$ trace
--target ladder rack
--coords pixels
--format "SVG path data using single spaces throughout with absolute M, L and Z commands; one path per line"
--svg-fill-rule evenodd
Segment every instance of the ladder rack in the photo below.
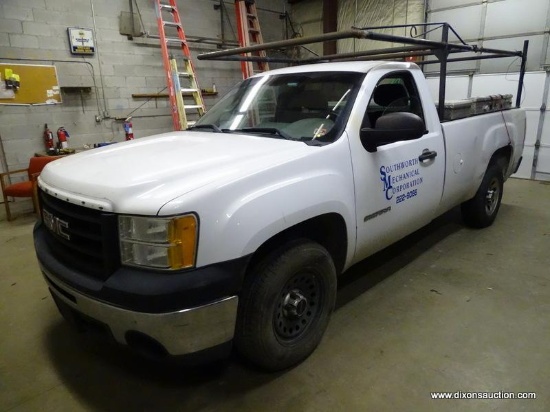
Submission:
M 516 107 L 520 107 L 527 57 L 529 40 L 524 40 L 523 51 L 517 51 L 487 48 L 476 45 L 467 44 L 447 22 L 442 23 L 429 23 L 360 28 L 338 32 L 334 32 L 313 36 L 279 41 L 201 54 L 197 58 L 201 60 L 213 60 L 265 62 L 274 62 L 294 64 L 302 64 L 333 61 L 360 60 L 381 60 L 404 59 L 409 57 L 426 56 L 434 56 L 435 59 L 414 62 L 419 65 L 430 64 L 439 64 L 439 79 L 438 112 L 442 120 L 445 110 L 445 100 L 447 69 L 448 63 L 475 60 L 516 57 L 521 58 L 521 63 L 516 100 Z M 249 53 L 270 50 L 278 50 L 282 48 L 342 39 L 352 38 L 402 44 L 409 45 L 402 47 L 394 47 L 371 50 L 320 56 L 304 59 L 297 59 L 286 57 L 254 56 Z M 425 34 L 441 28 L 441 41 L 424 39 L 419 36 L 400 36 L 382 33 L 375 31 L 393 28 L 411 28 L 411 32 L 419 26 L 425 30 Z M 449 34 L 454 34 L 458 39 L 454 42 L 449 42 Z M 449 58 L 450 54 L 459 56 Z M 463 56 L 459 53 L 469 53 Z

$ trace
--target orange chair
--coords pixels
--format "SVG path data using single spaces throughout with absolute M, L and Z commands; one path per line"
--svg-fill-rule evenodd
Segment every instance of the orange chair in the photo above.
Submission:
M 37 178 L 40 173 L 46 164 L 63 156 L 49 156 L 47 157 L 34 157 L 30 158 L 28 169 L 23 169 L 2 173 L 0 175 L 0 183 L 3 195 L 7 218 L 8 222 L 12 220 L 12 216 L 10 212 L 8 196 L 13 197 L 32 197 L 34 210 L 36 213 L 38 210 L 37 200 L 35 195 Z M 16 174 L 24 173 L 26 172 L 28 176 L 28 180 L 21 182 L 7 185 L 3 178 Z

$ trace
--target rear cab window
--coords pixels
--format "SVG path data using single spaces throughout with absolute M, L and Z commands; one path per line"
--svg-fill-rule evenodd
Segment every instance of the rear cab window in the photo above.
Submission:
M 402 112 L 412 113 L 424 120 L 424 114 L 421 99 L 413 77 L 411 73 L 406 71 L 399 71 L 390 73 L 379 80 L 368 103 L 366 111 L 362 121 L 361 128 L 376 128 L 376 122 L 382 116 L 389 113 Z

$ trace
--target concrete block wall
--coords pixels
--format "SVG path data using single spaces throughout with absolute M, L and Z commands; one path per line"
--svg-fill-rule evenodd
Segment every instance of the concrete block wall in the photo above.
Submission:
M 19 64 L 55 64 L 61 86 L 84 86 L 92 88 L 88 93 L 62 93 L 63 103 L 58 105 L 26 106 L 0 105 L 0 136 L 2 140 L 8 168 L 12 170 L 27 166 L 29 157 L 44 149 L 43 132 L 45 122 L 53 132 L 64 125 L 71 135 L 69 147 L 79 148 L 86 144 L 124 140 L 123 122 L 113 119 L 133 114 L 134 137 L 138 138 L 172 130 L 167 99 L 132 99 L 132 93 L 158 93 L 166 86 L 158 40 L 140 37 L 130 40 L 119 32 L 119 14 L 130 11 L 129 0 L 0 0 L 0 62 Z M 221 33 L 220 11 L 213 9 L 218 0 L 178 0 L 178 6 L 187 36 L 219 38 Z M 216 49 L 216 46 L 190 43 L 201 88 L 211 88 L 214 83 L 221 97 L 241 79 L 240 66 L 235 62 L 209 62 L 196 60 L 197 54 Z M 257 7 L 262 10 L 259 15 L 265 41 L 281 40 L 283 23 L 275 13 L 263 10 L 283 11 L 285 0 L 257 0 Z M 75 56 L 70 54 L 66 27 L 81 27 L 94 29 L 97 53 L 93 56 Z M 137 0 L 133 12 L 141 11 L 145 32 L 158 33 L 156 19 L 151 0 Z M 231 41 L 235 27 L 233 1 L 226 3 L 228 14 L 224 22 L 225 38 Z M 209 108 L 218 98 L 206 97 L 205 102 Z M 97 115 L 102 121 L 95 121 Z

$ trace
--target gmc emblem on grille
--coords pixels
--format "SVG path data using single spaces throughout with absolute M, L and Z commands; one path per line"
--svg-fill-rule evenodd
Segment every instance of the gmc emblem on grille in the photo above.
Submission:
M 47 228 L 54 233 L 67 240 L 70 240 L 70 235 L 66 231 L 70 225 L 65 221 L 55 216 L 51 213 L 44 209 L 43 210 L 43 221 Z

